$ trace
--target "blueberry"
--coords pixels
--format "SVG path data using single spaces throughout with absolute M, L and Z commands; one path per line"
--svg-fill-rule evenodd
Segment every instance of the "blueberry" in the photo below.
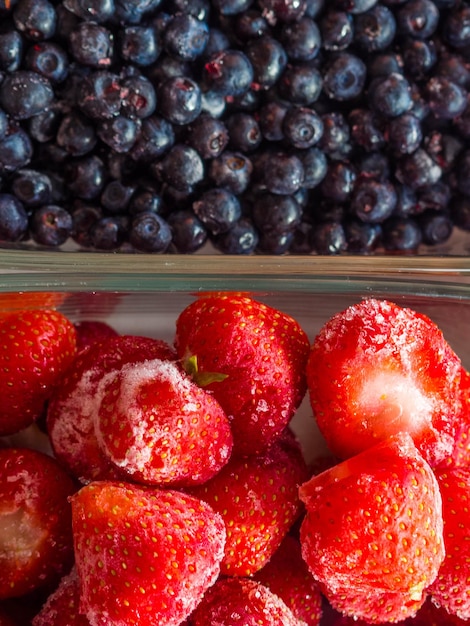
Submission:
M 271 29 L 264 15 L 259 10 L 253 9 L 238 13 L 234 22 L 234 31 L 237 38 L 242 41 L 249 41 L 271 33 Z M 228 44 L 225 48 L 229 47 Z
M 450 214 L 455 225 L 465 231 L 470 231 L 470 196 L 466 196 L 462 194 L 456 194 L 452 199 L 450 203 Z
M 213 0 L 212 3 L 218 12 L 222 15 L 235 15 L 245 13 L 250 7 L 253 4 L 254 0 Z
M 97 23 L 105 22 L 111 18 L 115 10 L 114 0 L 64 0 L 63 3 L 64 7 L 77 16 L 82 19 L 96 22 Z
M 245 155 L 239 152 L 233 151 L 227 149 L 217 157 L 213 159 L 209 166 L 208 171 L 209 178 L 213 181 L 216 186 L 228 188 L 231 192 L 238 195 L 244 192 L 247 188 L 250 182 L 253 168 L 251 160 Z
M 90 200 L 99 197 L 105 185 L 106 173 L 106 169 L 102 160 L 95 155 L 76 158 L 66 163 L 64 167 L 64 177 L 69 190 L 78 197 L 83 199 Z
M 18 128 L 8 134 L 4 139 L 0 141 L 0 173 L 10 173 L 26 166 L 30 163 L 34 151 L 32 142 L 29 136 L 23 128 Z
M 403 35 L 409 35 L 416 38 L 426 39 L 432 36 L 437 28 L 440 16 L 439 11 L 435 3 L 431 0 L 410 0 L 397 10 L 397 20 L 398 32 Z
M 65 243 L 71 234 L 73 226 L 73 222 L 71 214 L 62 207 L 55 205 L 46 205 L 36 209 L 33 213 L 30 219 L 30 227 L 31 235 L 34 241 L 41 245 L 57 247 Z
M 319 185 L 326 175 L 328 168 L 328 161 L 324 152 L 316 147 L 309 148 L 311 149 L 299 151 L 298 156 L 302 164 L 304 173 L 302 184 L 302 189 L 313 189 Z
M 147 118 L 155 112 L 156 108 L 156 94 L 155 89 L 151 82 L 145 76 L 139 75 L 124 78 L 122 81 L 122 88 L 121 109 L 123 114 L 129 117 L 142 119 Z
M 323 88 L 325 92 L 332 100 L 343 101 L 353 100 L 359 96 L 362 92 L 365 84 L 366 76 L 366 67 L 364 63 L 358 56 L 344 52 L 340 52 L 337 56 L 333 57 L 328 64 L 323 79 Z
M 412 102 L 410 85 L 406 78 L 401 74 L 393 73 L 388 76 L 375 78 L 369 86 L 369 96 L 372 107 L 379 114 L 387 118 L 395 117 L 403 114 L 411 109 L 413 102 Z
M 268 35 L 265 35 L 249 42 L 246 49 L 246 54 L 252 66 L 253 76 L 252 80 L 259 89 L 267 89 L 275 84 L 278 80 L 285 68 L 287 63 L 287 54 L 285 49 L 278 40 Z
M 419 212 L 419 207 L 417 195 L 417 192 L 406 185 L 399 183 L 395 187 L 397 195 L 397 203 L 395 207 L 394 215 L 398 217 L 407 217 L 415 215 Z
M 451 10 L 449 14 L 444 18 L 442 26 L 443 32 L 443 37 L 445 41 L 455 48 L 459 49 L 466 49 L 470 44 L 470 7 L 467 3 L 462 3 Z
M 241 216 L 241 207 L 237 196 L 226 189 L 222 188 L 212 188 L 203 193 L 198 200 L 193 203 L 192 208 L 196 215 L 212 235 L 217 235 L 226 232 L 232 228 Z
M 179 13 L 188 14 L 196 18 L 202 22 L 208 22 L 211 9 L 211 5 L 210 0 L 167 0 L 166 5 L 171 14 L 175 14 Z
M 313 109 L 306 107 L 296 107 L 289 108 L 284 117 L 282 127 L 285 140 L 295 148 L 304 149 L 311 147 L 319 142 L 323 134 L 324 125 L 322 119 Z
M 442 53 L 439 58 L 435 67 L 435 74 L 443 77 L 464 88 L 468 88 L 470 85 L 470 69 L 463 57 L 457 54 L 446 54 Z
M 169 78 L 162 84 L 158 90 L 158 108 L 160 113 L 168 120 L 172 123 L 178 125 L 184 125 L 189 124 L 196 119 L 201 112 L 202 105 L 201 100 L 201 91 L 199 86 L 195 81 L 188 77 L 176 77 Z
M 208 88 L 220 93 L 225 96 L 236 96 L 241 95 L 248 90 L 254 78 L 253 66 L 248 58 L 242 51 L 234 49 L 226 49 L 210 57 L 204 66 L 204 79 L 207 84 Z
M 221 154 L 227 145 L 229 140 L 229 134 L 225 123 L 220 120 L 214 118 L 208 114 L 201 114 L 189 127 L 186 142 L 198 152 L 203 159 L 215 158 Z
M 325 5 L 325 0 L 306 0 L 305 15 L 312 18 L 316 18 L 320 13 L 323 9 Z
M 352 16 L 343 11 L 328 10 L 321 17 L 319 23 L 319 27 L 321 35 L 322 47 L 328 51 L 338 51 L 345 50 L 352 44 L 354 37 L 354 24 Z
M 397 201 L 397 196 L 394 186 L 388 182 L 381 182 L 371 179 L 362 179 L 357 182 L 351 198 L 351 209 L 354 215 L 364 222 L 371 223 L 381 223 L 391 216 L 395 208 Z
M 294 234 L 291 230 L 287 232 L 280 233 L 270 232 L 260 232 L 259 239 L 256 251 L 259 254 L 273 255 L 278 256 L 287 253 L 291 248 L 294 238 Z
M 429 73 L 435 65 L 438 57 L 435 44 L 432 40 L 430 41 L 409 38 L 404 41 L 402 48 L 402 55 L 406 72 L 416 80 L 423 80 Z
M 140 23 L 142 19 L 149 15 L 157 9 L 161 3 L 161 0 L 115 0 L 115 10 L 114 15 L 116 19 L 123 23 L 134 24 Z
M 131 223 L 129 235 L 129 240 L 132 246 L 137 250 L 150 253 L 164 253 L 170 245 L 172 236 L 170 227 L 162 217 L 153 212 L 149 211 L 140 213 L 135 216 Z
M 126 212 L 135 189 L 133 186 L 124 185 L 120 180 L 113 180 L 106 184 L 100 197 L 100 202 L 103 208 L 107 210 L 109 213 L 118 214 Z
M 112 33 L 109 29 L 102 25 L 91 22 L 81 22 L 71 34 L 69 39 L 70 51 L 74 59 L 81 64 L 95 68 L 110 67 L 114 48 L 114 41 Z
M 396 23 L 393 13 L 385 6 L 378 4 L 371 9 L 356 16 L 354 23 L 354 41 L 360 48 L 366 52 L 372 52 L 385 50 L 391 45 L 394 39 L 396 31 Z
M 23 240 L 28 232 L 28 215 L 22 203 L 14 195 L 7 193 L 0 193 L 0 241 L 15 242 Z
M 405 156 L 399 159 L 395 175 L 399 181 L 415 190 L 435 183 L 440 180 L 442 173 L 442 168 L 436 163 L 432 159 L 428 153 L 422 148 L 418 148 L 414 153 Z
M 381 123 L 376 114 L 368 108 L 356 108 L 351 110 L 348 117 L 351 133 L 351 137 L 355 144 L 368 152 L 372 152 L 380 149 L 385 146 L 385 138 Z
M 119 216 L 110 216 L 106 217 L 103 217 L 97 220 L 91 225 L 90 236 L 91 247 L 101 250 L 109 251 L 118 249 L 124 242 L 126 238 L 126 222 Z
M 78 111 L 73 111 L 63 117 L 57 130 L 56 141 L 58 145 L 66 150 L 71 156 L 82 156 L 92 151 L 96 145 L 97 141 L 97 137 L 94 124 L 85 116 Z
M 239 112 L 232 115 L 228 118 L 226 124 L 229 136 L 230 148 L 236 151 L 240 151 L 244 153 L 249 153 L 257 149 L 261 143 L 262 139 L 262 135 L 259 125 L 254 116 L 248 113 Z
M 56 12 L 53 4 L 47 0 L 20 0 L 13 11 L 13 20 L 18 31 L 23 33 L 29 39 L 33 41 L 39 41 L 51 38 L 54 34 L 56 26 Z
M 357 170 L 362 178 L 373 179 L 377 181 L 386 182 L 391 178 L 391 169 L 390 158 L 387 152 L 379 151 L 377 152 L 370 152 L 360 156 L 358 160 L 355 163 Z
M 429 103 L 430 108 L 434 115 L 439 119 L 452 119 L 457 117 L 463 113 L 467 105 L 467 92 L 457 84 L 443 77 L 437 76 L 431 78 L 426 84 L 425 89 L 425 95 Z
M 46 78 L 35 72 L 24 70 L 19 70 L 6 76 L 0 86 L 0 104 L 7 113 L 13 118 L 19 120 L 23 120 L 28 119 L 40 113 L 53 103 L 54 93 L 51 84 Z
M 377 4 L 377 0 L 334 0 L 334 5 L 342 10 L 350 12 L 352 14 L 359 14 L 369 10 Z
M 108 120 L 104 120 L 99 127 L 97 133 L 100 139 L 112 150 L 118 153 L 125 153 L 130 151 L 136 142 L 140 131 L 141 120 L 134 120 L 122 115 L 120 115 Z
M 152 115 L 142 121 L 140 132 L 129 153 L 132 159 L 138 162 L 146 163 L 150 163 L 167 152 L 174 145 L 175 139 L 174 130 L 172 124 L 165 119 L 157 115 Z
M 463 149 L 464 145 L 463 140 L 452 133 L 436 130 L 434 131 L 428 131 L 424 138 L 423 145 L 426 151 L 435 163 L 439 165 L 444 173 L 450 172 L 455 167 L 457 160 Z
M 263 12 L 267 14 L 274 22 L 278 20 L 282 22 L 296 22 L 304 15 L 307 5 L 306 0 L 258 0 L 258 3 Z
M 393 118 L 388 125 L 388 146 L 394 154 L 398 155 L 403 154 L 411 154 L 420 146 L 423 136 L 420 120 L 410 113 L 404 113 L 403 115 Z
M 363 222 L 360 219 L 350 218 L 343 225 L 347 246 L 348 253 L 363 254 L 369 254 L 374 252 L 379 246 L 381 242 L 382 232 L 382 228 L 380 224 Z
M 324 113 L 321 117 L 323 128 L 323 133 L 318 146 L 331 158 L 336 159 L 346 159 L 352 148 L 350 141 L 351 136 L 349 124 L 343 114 L 339 112 Z
M 209 29 L 207 23 L 200 20 L 192 15 L 185 13 L 176 13 L 169 22 L 163 36 L 163 46 L 169 55 L 188 61 L 192 61 L 203 54 L 209 38 Z
M 124 27 L 120 34 L 119 41 L 119 52 L 121 56 L 126 62 L 133 63 L 140 67 L 147 67 L 156 61 L 160 53 L 160 46 L 154 29 L 148 26 L 132 25 Z
M 151 211 L 157 213 L 162 213 L 162 200 L 161 196 L 156 189 L 148 188 L 139 188 L 135 191 L 132 186 L 130 188 L 133 192 L 128 201 L 128 213 L 131 215 L 135 215 L 138 213 L 146 211 Z
M 289 107 L 286 103 L 271 101 L 262 106 L 257 113 L 257 119 L 262 134 L 264 138 L 270 141 L 279 141 L 284 138 L 283 127 L 283 120 Z
M 36 72 L 42 75 L 49 80 L 52 84 L 61 83 L 67 77 L 69 64 L 68 55 L 62 47 L 56 44 L 49 42 L 40 42 L 30 47 L 25 57 L 25 68 Z
M 11 30 L 4 32 L 0 32 L 0 70 L 11 72 L 14 72 L 20 68 L 23 54 L 24 44 L 22 35 L 17 30 Z
M 278 235 L 293 231 L 300 223 L 302 215 L 302 209 L 293 196 L 272 194 L 263 194 L 256 198 L 252 207 L 252 216 L 254 224 L 262 234 L 273 234 Z
M 119 76 L 111 72 L 104 70 L 97 70 L 86 75 L 81 78 L 78 94 L 78 99 L 77 103 L 79 107 L 87 116 L 98 120 L 111 118 L 119 113 L 122 103 L 122 91 Z
M 346 161 L 332 161 L 329 165 L 325 176 L 321 184 L 321 190 L 324 197 L 335 201 L 342 202 L 349 199 L 354 188 L 357 176 L 356 170 L 352 164 Z
M 302 162 L 295 154 L 290 154 L 286 152 L 278 150 L 274 150 L 263 153 L 256 165 L 256 176 L 259 182 L 261 188 L 273 194 L 286 195 L 291 195 L 297 192 L 303 183 L 304 173 Z
M 195 252 L 204 246 L 208 238 L 207 230 L 204 225 L 190 209 L 183 209 L 182 210 L 172 211 L 167 218 L 168 225 L 170 226 L 172 235 L 172 246 L 177 253 L 187 254 Z
M 324 222 L 318 225 L 311 231 L 310 242 L 313 248 L 319 255 L 337 255 L 347 251 L 347 242 L 344 228 L 341 223 L 335 222 Z
M 177 143 L 164 155 L 160 162 L 154 163 L 154 168 L 157 174 L 165 182 L 180 191 L 185 191 L 189 189 L 194 185 L 202 181 L 204 176 L 204 163 L 198 152 L 189 146 Z
M 6 136 L 9 129 L 9 120 L 7 114 L 1 108 L 0 110 L 0 141 L 4 139 Z
M 419 216 L 418 223 L 421 229 L 423 243 L 429 245 L 434 246 L 446 242 L 452 234 L 453 230 L 453 223 L 451 217 L 444 211 L 441 212 L 430 210 Z
M 422 232 L 417 222 L 411 218 L 392 217 L 383 224 L 382 239 L 383 244 L 386 251 L 409 253 L 415 253 L 422 241 Z
M 370 55 L 366 62 L 368 75 L 369 80 L 379 77 L 387 76 L 393 73 L 397 73 L 398 74 L 403 73 L 403 58 L 398 54 L 389 50 L 384 52 L 378 52 Z
M 278 81 L 277 86 L 280 97 L 290 103 L 302 105 L 310 105 L 316 102 L 320 96 L 323 85 L 323 79 L 322 75 L 318 69 L 312 65 L 308 64 L 288 64 Z
M 49 177 L 45 174 L 37 170 L 25 168 L 17 171 L 12 179 L 11 190 L 15 197 L 26 207 L 37 207 L 41 205 L 45 205 L 50 203 L 52 199 L 52 183 Z
M 296 61 L 312 61 L 319 53 L 322 41 L 320 31 L 318 26 L 314 20 L 305 16 L 294 22 L 283 24 L 281 28 L 280 39 L 289 58 Z
M 258 245 L 259 239 L 259 233 L 251 221 L 247 218 L 241 218 L 233 228 L 226 233 L 214 237 L 213 242 L 216 249 L 225 254 L 240 255 L 249 255 L 254 253 Z

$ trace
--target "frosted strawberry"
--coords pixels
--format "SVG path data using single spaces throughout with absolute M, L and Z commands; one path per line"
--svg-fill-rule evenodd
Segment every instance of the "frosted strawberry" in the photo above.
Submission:
M 71 567 L 73 560 L 73 550 L 70 506 L 68 499 L 76 490 L 74 483 L 54 459 L 42 453 L 28 449 L 7 448 L 0 450 L 0 599 L 19 597 L 33 590 L 46 586 L 56 584 L 62 575 Z
M 259 570 L 271 557 L 292 525 L 301 513 L 301 503 L 298 497 L 298 486 L 307 478 L 307 469 L 299 449 L 290 436 L 284 435 L 262 455 L 247 457 L 232 457 L 216 476 L 201 486 L 191 489 L 191 493 L 204 500 L 221 514 L 227 529 L 227 537 L 224 556 L 221 566 L 222 573 L 237 576 L 248 576 Z
M 0 321 L 0 396 L 2 400 L 0 406 L 0 436 L 16 433 L 30 425 L 42 414 L 46 402 L 52 393 L 55 386 L 62 378 L 76 354 L 76 334 L 72 323 L 59 312 L 47 310 L 25 310 L 8 316 Z
M 123 335 L 97 343 L 77 356 L 65 377 L 50 399 L 47 414 L 47 428 L 55 455 L 70 472 L 84 483 L 95 479 L 116 478 L 118 474 L 116 468 L 103 454 L 97 443 L 94 425 L 101 401 L 102 390 L 100 386 L 104 377 L 119 370 L 125 363 L 135 363 L 155 358 L 168 359 L 175 359 L 176 355 L 171 347 L 164 341 L 139 336 Z
M 297 538 L 288 534 L 265 566 L 255 574 L 254 578 L 269 589 L 283 600 L 297 618 L 301 619 L 309 626 L 319 626 L 322 614 L 322 599 L 318 584 L 309 571 L 306 564 L 301 555 L 301 547 Z
M 205 503 L 188 495 L 169 490 L 152 489 L 128 484 L 103 481 L 91 483 L 80 490 L 72 499 L 73 527 L 77 570 L 80 582 L 80 611 L 84 613 L 92 626 L 106 626 L 113 623 L 122 626 L 154 626 L 158 624 L 177 626 L 194 610 L 206 591 L 217 579 L 224 547 L 225 531 L 222 519 Z
M 448 470 L 438 471 L 436 474 L 442 495 L 444 526 L 444 539 L 446 550 L 446 556 L 437 576 L 430 589 L 432 600 L 450 613 L 464 620 L 470 620 L 470 532 L 469 523 L 470 497 L 470 468 L 456 468 Z
M 455 443 L 451 454 L 445 457 L 439 465 L 437 469 L 449 469 L 457 467 L 470 467 L 470 373 L 462 366 L 461 371 L 459 393 L 461 403 L 460 410 L 456 413 L 454 421 L 455 425 Z
M 30 626 L 89 626 L 90 623 L 86 616 L 79 612 L 80 592 L 79 582 L 76 570 L 74 567 L 70 573 L 64 576 L 61 580 L 59 585 L 49 597 L 40 610 L 34 617 Z
M 219 580 L 205 595 L 202 601 L 192 615 L 189 623 L 193 626 L 208 626 L 208 624 L 220 626 L 306 626 L 306 622 L 296 618 L 292 612 L 280 598 L 260 583 L 250 579 L 242 578 L 228 578 Z
M 460 409 L 459 387 L 461 368 L 460 360 L 447 343 L 438 327 L 428 318 L 416 312 L 389 302 L 370 299 L 354 305 L 330 319 L 314 340 L 307 367 L 308 385 L 311 403 L 318 425 L 332 452 L 341 458 L 349 457 L 400 431 L 408 432 L 425 458 L 434 467 L 453 451 L 455 427 L 454 418 Z
M 117 468 L 135 482 L 154 485 L 191 485 L 204 483 L 215 475 L 227 462 L 231 454 L 233 442 L 228 418 L 215 398 L 194 383 L 192 379 L 173 362 L 156 359 L 124 365 L 119 371 L 109 376 L 109 381 L 104 381 L 101 404 L 95 424 L 97 438 L 103 452 Z
M 186 370 L 192 373 L 197 383 L 211 391 L 231 420 L 235 451 L 248 454 L 262 452 L 286 427 L 306 392 L 305 367 L 310 345 L 306 334 L 293 318 L 273 308 L 246 297 L 228 294 L 216 294 L 202 297 L 189 305 L 178 317 L 176 325 L 176 348 Z
M 420 454 L 409 435 L 402 432 L 314 477 L 300 488 L 300 497 L 304 501 L 307 512 L 301 527 L 302 553 L 313 575 L 319 582 L 332 605 L 341 612 L 374 623 L 402 620 L 414 614 L 424 602 L 426 589 L 435 579 L 444 557 L 442 506 L 441 497 L 437 481 L 430 467 Z

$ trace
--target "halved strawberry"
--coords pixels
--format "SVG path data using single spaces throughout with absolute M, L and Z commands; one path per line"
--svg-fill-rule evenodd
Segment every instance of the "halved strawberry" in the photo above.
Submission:
M 454 445 L 455 423 L 454 417 L 460 409 L 459 387 L 461 371 L 460 360 L 446 341 L 438 327 L 427 317 L 414 311 L 386 301 L 367 299 L 330 318 L 314 340 L 307 367 L 308 386 L 312 408 L 319 427 L 330 449 L 341 458 L 347 458 L 400 431 L 408 432 L 427 461 L 434 467 L 451 453 Z
M 441 497 L 437 481 L 430 467 L 419 452 L 408 434 L 400 433 L 314 477 L 300 487 L 300 497 L 304 501 L 307 512 L 301 527 L 302 554 L 313 575 L 322 585 L 322 590 L 335 608 L 346 614 L 375 623 L 404 619 L 415 613 L 424 601 L 426 589 L 435 579 L 444 557 L 442 506 Z
M 164 341 L 138 336 L 122 335 L 98 343 L 77 355 L 66 376 L 50 398 L 47 414 L 47 428 L 55 455 L 73 475 L 83 482 L 92 480 L 118 477 L 117 469 L 103 454 L 97 443 L 94 425 L 101 401 L 101 383 L 105 376 L 120 369 L 124 364 L 140 362 L 153 358 L 176 359 L 176 355 L 172 348 Z
M 299 449 L 293 442 L 291 436 L 283 436 L 273 444 L 264 454 L 247 457 L 232 457 L 216 476 L 201 486 L 192 488 L 190 492 L 209 503 L 223 517 L 227 530 L 227 536 L 224 558 L 221 565 L 222 574 L 237 576 L 247 576 L 253 574 L 266 564 L 278 547 L 282 540 L 302 511 L 301 503 L 298 497 L 298 486 L 307 478 L 307 468 Z
M 27 310 L 10 315 L 0 321 L 0 396 L 2 400 L 0 407 L 0 435 L 8 435 L 18 432 L 33 423 L 43 412 L 45 403 L 71 363 L 76 353 L 76 334 L 73 324 L 61 313 L 54 311 Z
M 225 539 L 225 528 L 221 517 L 205 503 L 189 495 L 170 490 L 161 490 L 103 481 L 91 483 L 80 490 L 72 499 L 73 527 L 77 570 L 80 582 L 80 609 L 94 626 L 109 624 L 120 624 L 146 626 L 161 624 L 176 626 L 186 619 L 218 577 Z
M 183 361 L 183 365 L 194 377 L 196 382 L 212 392 L 230 418 L 236 452 L 246 454 L 261 453 L 280 434 L 289 422 L 306 392 L 305 366 L 310 346 L 308 338 L 298 323 L 290 316 L 252 299 L 238 295 L 221 293 L 202 297 L 190 304 L 177 318 L 175 343 L 178 355 Z
M 62 578 L 59 585 L 50 595 L 40 610 L 32 619 L 31 626 L 91 626 L 87 617 L 79 612 L 80 594 L 80 590 L 78 577 L 75 566 L 70 572 Z
M 68 499 L 76 490 L 76 485 L 54 459 L 42 453 L 28 449 L 7 448 L 0 450 L 0 599 L 22 596 L 30 591 L 44 586 L 56 584 L 62 575 L 71 567 L 73 560 L 73 548 L 70 505 Z
M 103 453 L 115 466 L 133 481 L 153 485 L 192 485 L 204 483 L 215 475 L 227 462 L 231 454 L 233 442 L 228 419 L 217 400 L 199 386 L 176 364 L 168 360 L 154 359 L 139 363 L 126 364 L 115 373 L 110 374 L 101 391 L 102 400 L 95 423 L 96 434 Z
M 292 626 L 306 626 L 306 622 L 296 618 L 292 612 L 282 600 L 259 582 L 246 578 L 225 578 L 218 581 L 210 588 L 190 618 L 191 626 Z
M 454 468 L 454 469 L 438 471 L 436 475 L 442 495 L 444 527 L 444 541 L 446 549 L 446 556 L 436 579 L 429 590 L 432 598 L 435 603 L 463 620 L 470 620 L 470 532 L 469 523 L 470 501 L 470 468 Z

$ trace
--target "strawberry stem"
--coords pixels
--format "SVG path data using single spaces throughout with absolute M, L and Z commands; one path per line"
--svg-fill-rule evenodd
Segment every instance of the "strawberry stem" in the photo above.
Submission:
M 197 355 L 192 355 L 184 360 L 183 366 L 186 371 L 200 387 L 204 387 L 214 382 L 221 382 L 226 379 L 229 375 L 218 372 L 203 372 L 199 370 Z

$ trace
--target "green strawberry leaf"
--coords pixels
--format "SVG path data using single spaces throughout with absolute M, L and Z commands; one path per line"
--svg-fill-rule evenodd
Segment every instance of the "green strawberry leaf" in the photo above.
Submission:
M 227 374 L 216 372 L 205 372 L 199 371 L 198 364 L 197 355 L 192 355 L 184 360 L 183 365 L 185 370 L 200 387 L 204 387 L 214 382 L 221 382 L 227 378 Z

